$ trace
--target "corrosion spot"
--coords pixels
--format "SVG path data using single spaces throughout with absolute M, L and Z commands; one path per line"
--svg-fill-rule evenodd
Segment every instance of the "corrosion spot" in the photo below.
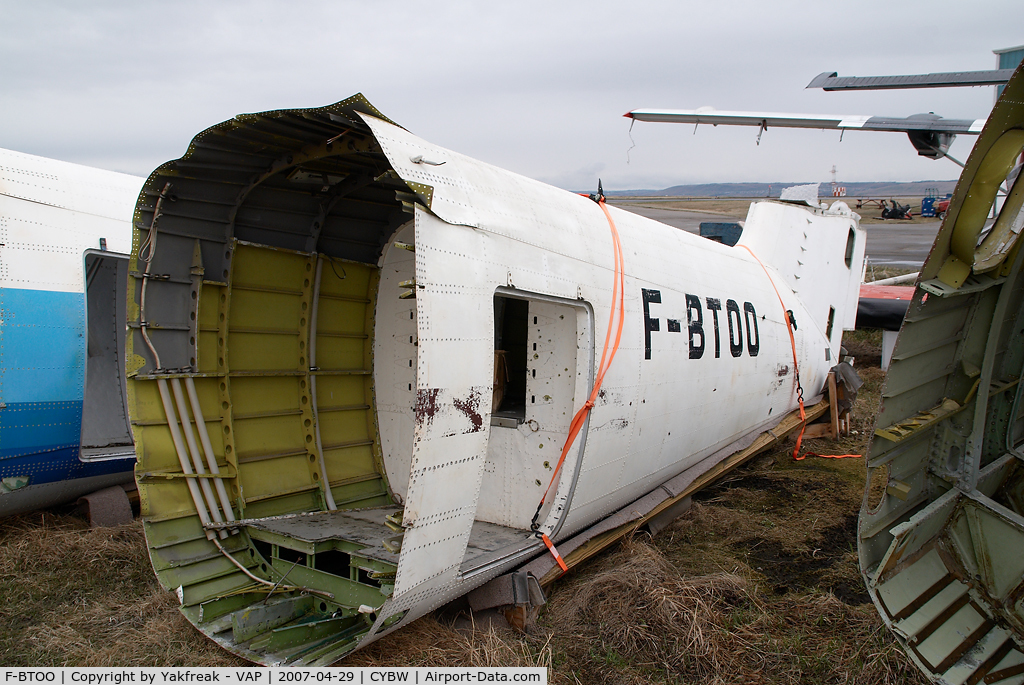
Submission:
M 440 390 L 439 388 L 422 388 L 417 390 L 417 395 L 415 411 L 416 419 L 418 424 L 430 423 L 437 412 L 437 401 Z
M 782 364 L 778 367 L 777 373 L 778 377 L 782 378 L 789 374 L 790 369 L 789 369 L 788 365 Z
M 479 390 L 474 389 L 465 400 L 459 399 L 452 400 L 455 408 L 467 416 L 471 421 L 473 428 L 467 432 L 471 433 L 481 431 L 483 424 L 483 419 L 479 411 L 481 395 Z

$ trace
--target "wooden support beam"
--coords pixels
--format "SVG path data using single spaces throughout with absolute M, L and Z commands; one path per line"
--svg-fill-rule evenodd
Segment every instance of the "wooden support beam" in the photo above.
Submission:
M 836 375 L 833 371 L 828 374 L 828 393 L 831 424 L 831 437 L 838 440 L 839 434 L 838 387 L 837 389 Z

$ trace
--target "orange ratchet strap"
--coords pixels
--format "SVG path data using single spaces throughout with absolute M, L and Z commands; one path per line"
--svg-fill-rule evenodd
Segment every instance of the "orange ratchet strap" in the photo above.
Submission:
M 614 275 L 611 310 L 604 345 L 593 388 L 588 399 L 573 417 L 566 440 L 548 486 L 543 495 L 531 522 L 531 530 L 540 536 L 564 572 L 569 570 L 546 534 L 539 533 L 539 520 L 540 514 L 558 478 L 567 455 L 573 443 L 583 426 L 590 411 L 593 407 L 600 391 L 604 377 L 614 358 L 620 344 L 624 319 L 624 278 L 622 248 L 617 228 L 605 204 L 603 193 L 599 191 L 599 195 L 592 197 L 605 214 L 610 228 L 614 254 Z
M 842 458 L 862 458 L 860 454 L 828 455 L 812 453 L 808 453 L 803 456 L 798 456 L 806 426 L 806 417 L 803 396 L 803 390 L 800 383 L 796 349 L 791 318 L 773 281 L 765 266 L 746 245 L 738 245 L 747 250 L 761 266 L 765 272 L 782 306 L 793 353 L 794 370 L 800 414 L 802 423 L 793 452 L 793 460 L 803 460 L 808 456 L 837 459 Z
M 560 568 L 562 569 L 563 573 L 568 572 L 568 567 L 547 535 L 542 533 L 541 538 L 554 558 Z
M 800 381 L 796 348 L 792 322 L 789 310 L 787 310 L 779 292 L 766 267 L 746 245 L 738 244 L 747 251 L 763 269 L 776 295 L 783 310 L 783 315 L 787 325 L 787 329 L 791 343 L 793 358 L 794 372 L 801 422 L 801 426 L 793 452 L 793 458 L 798 461 L 804 458 L 798 456 L 806 426 L 806 416 L 804 404 L 803 391 Z

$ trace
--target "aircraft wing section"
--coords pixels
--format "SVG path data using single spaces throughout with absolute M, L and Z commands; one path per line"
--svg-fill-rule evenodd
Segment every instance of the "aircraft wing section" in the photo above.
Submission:
M 651 122 L 754 126 L 769 128 L 855 129 L 860 130 L 910 132 L 920 131 L 957 134 L 978 134 L 982 129 L 986 120 L 947 119 L 933 114 L 917 114 L 906 117 L 867 116 L 861 115 L 829 115 L 744 111 L 722 111 L 706 107 L 693 110 L 671 110 L 639 109 L 630 111 L 625 116 L 634 120 Z
M 1001 85 L 1006 83 L 1014 69 L 1000 69 L 998 70 L 931 73 L 927 74 L 856 77 L 841 77 L 835 72 L 824 72 L 815 77 L 805 88 L 821 88 L 826 91 L 899 89 L 974 86 Z

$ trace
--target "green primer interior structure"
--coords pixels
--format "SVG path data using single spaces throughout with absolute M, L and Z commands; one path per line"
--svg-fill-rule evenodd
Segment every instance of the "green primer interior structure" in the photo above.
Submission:
M 923 268 L 896 345 L 882 395 L 882 405 L 867 456 L 868 482 L 859 525 L 859 556 L 864 579 L 881 616 L 925 675 L 938 684 L 1024 683 L 1024 383 L 1024 252 L 1019 238 L 1024 222 L 1024 174 L 1019 173 L 1024 144 L 1024 69 L 1016 69 L 969 158 L 929 258 Z M 988 218 L 1000 194 L 995 220 Z
M 353 649 L 392 590 L 398 555 L 381 543 L 395 533 L 384 518 L 394 503 L 382 466 L 373 388 L 373 324 L 381 251 L 417 202 L 429 207 L 430 188 L 406 185 L 392 171 L 357 112 L 385 118 L 359 95 L 327 107 L 240 116 L 198 134 L 183 157 L 160 167 L 149 177 L 137 204 L 128 290 L 128 393 L 142 512 L 152 562 L 162 586 L 177 591 L 185 615 L 203 632 L 238 654 L 263 663 L 327 664 Z M 204 423 L 236 524 L 204 528 L 175 446 L 160 387 L 184 391 L 191 380 L 202 416 L 195 416 L 186 398 L 174 426 L 200 444 L 199 420 Z M 338 510 L 352 511 L 353 539 L 316 535 L 315 514 L 327 511 L 332 498 Z M 215 480 L 209 472 L 193 480 L 206 486 Z

